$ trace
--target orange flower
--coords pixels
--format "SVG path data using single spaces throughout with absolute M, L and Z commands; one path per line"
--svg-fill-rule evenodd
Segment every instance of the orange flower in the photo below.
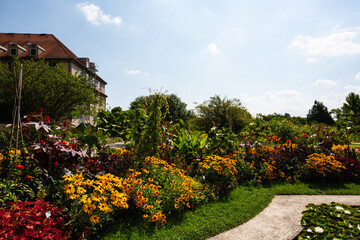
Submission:
M 22 170 L 24 169 L 24 166 L 22 165 L 16 165 L 15 168 Z

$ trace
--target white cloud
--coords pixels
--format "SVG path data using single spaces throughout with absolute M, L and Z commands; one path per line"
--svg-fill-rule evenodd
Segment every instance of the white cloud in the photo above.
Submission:
M 317 79 L 315 82 L 315 86 L 323 86 L 328 87 L 335 86 L 337 83 L 335 81 L 322 79 Z
M 252 114 L 262 113 L 262 114 L 283 113 L 289 113 L 293 116 L 305 116 L 308 109 L 304 110 L 304 106 L 310 105 L 305 101 L 305 97 L 299 92 L 294 90 L 281 90 L 283 91 L 271 92 L 266 92 L 264 95 L 251 97 L 245 95 L 242 99 L 247 109 L 251 110 Z
M 347 93 L 340 93 L 333 92 L 323 95 L 322 94 L 318 100 L 324 104 L 328 109 L 329 111 L 332 109 L 341 107 L 346 97 Z
M 126 68 L 125 73 L 129 75 L 134 75 L 141 74 L 141 71 L 139 70 L 127 70 Z
M 219 52 L 219 51 L 216 44 L 214 43 L 210 43 L 209 45 L 208 43 L 208 48 L 210 53 L 213 54 L 218 54 Z
M 360 92 L 360 86 L 347 85 L 345 88 L 347 90 L 355 92 Z
M 360 72 L 358 72 L 355 76 L 356 81 L 357 80 L 360 80 Z
M 100 7 L 93 4 L 87 3 L 79 3 L 78 5 L 77 3 L 77 7 L 86 17 L 87 21 L 93 24 L 98 26 L 102 24 L 112 24 L 119 25 L 123 22 L 119 16 L 113 17 L 104 14 Z
M 139 70 L 127 70 L 127 68 L 124 72 L 128 75 L 141 75 L 139 74 L 146 76 L 150 76 L 150 74 L 148 73 L 143 73 Z
M 316 62 L 320 60 L 319 58 L 310 57 L 306 59 L 308 62 Z
M 333 32 L 326 36 L 322 37 L 316 37 L 299 35 L 295 37 L 293 41 L 290 46 L 298 48 L 306 51 L 306 55 L 313 57 L 329 57 L 349 55 L 355 55 L 360 54 L 360 42 L 356 42 L 357 35 L 360 31 L 359 27 L 355 28 L 343 29 L 334 29 Z

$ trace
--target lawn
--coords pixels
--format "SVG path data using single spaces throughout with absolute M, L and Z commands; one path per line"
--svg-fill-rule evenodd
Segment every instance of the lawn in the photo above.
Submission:
M 337 183 L 329 183 L 298 183 L 294 184 L 286 183 L 281 183 L 255 187 L 249 186 L 239 186 L 226 197 L 217 202 L 205 204 L 191 211 L 184 212 L 182 215 L 178 215 L 169 220 L 167 225 L 158 229 L 150 229 L 141 223 L 137 222 L 135 218 L 131 221 L 122 222 L 122 221 L 112 223 L 110 227 L 106 228 L 101 239 L 177 239 L 205 239 L 235 227 L 248 221 L 268 206 L 275 194 L 280 195 L 321 195 L 325 194 L 336 195 L 360 195 L 360 184 L 350 183 L 341 184 Z

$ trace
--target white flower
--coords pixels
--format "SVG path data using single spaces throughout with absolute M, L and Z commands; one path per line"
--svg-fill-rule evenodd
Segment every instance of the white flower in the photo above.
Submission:
M 203 180 L 205 180 L 205 176 L 203 176 Z
M 335 206 L 336 210 L 339 211 L 344 211 L 344 208 L 339 206 Z
M 313 231 L 309 228 L 308 227 L 307 232 L 311 232 Z
M 351 215 L 351 212 L 349 210 L 345 210 L 344 213 L 350 215 Z
M 45 213 L 46 217 L 46 218 L 50 218 L 51 214 L 51 211 L 50 210 Z
M 360 225 L 357 225 L 357 227 L 360 231 Z
M 314 229 L 316 233 L 323 233 L 323 228 L 319 227 L 315 227 Z

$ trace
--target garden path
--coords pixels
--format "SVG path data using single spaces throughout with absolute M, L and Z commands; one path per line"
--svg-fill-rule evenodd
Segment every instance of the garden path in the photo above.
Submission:
M 324 203 L 328 204 L 332 202 L 336 202 L 342 204 L 346 204 L 352 206 L 360 206 L 360 195 L 278 195 L 273 198 L 271 203 L 259 214 L 249 221 L 235 228 L 217 235 L 208 239 L 209 240 L 260 240 L 264 239 L 285 240 L 292 240 L 302 231 L 302 227 L 300 223 L 302 216 L 302 212 L 306 209 L 306 205 L 310 203 L 317 205 Z

